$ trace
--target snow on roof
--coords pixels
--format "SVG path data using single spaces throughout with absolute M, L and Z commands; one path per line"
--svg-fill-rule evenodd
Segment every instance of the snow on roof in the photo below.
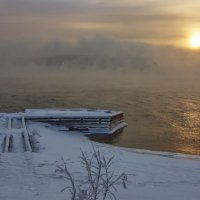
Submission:
M 110 117 L 123 113 L 120 111 L 106 110 L 92 109 L 82 108 L 64 109 L 56 108 L 54 109 L 26 109 L 25 111 L 25 115 L 28 117 L 66 117 Z

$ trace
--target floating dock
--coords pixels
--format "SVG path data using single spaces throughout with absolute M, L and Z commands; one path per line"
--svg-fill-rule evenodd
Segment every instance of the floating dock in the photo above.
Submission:
M 84 132 L 90 134 L 112 134 L 120 131 L 124 129 L 127 125 L 128 124 L 124 122 L 124 117 L 123 112 L 119 111 L 106 110 L 92 109 L 74 108 L 76 109 L 26 109 L 24 114 L 24 118 L 26 121 L 28 120 L 32 121 L 48 123 L 59 126 L 60 125 L 65 126 L 70 131 L 79 131 Z

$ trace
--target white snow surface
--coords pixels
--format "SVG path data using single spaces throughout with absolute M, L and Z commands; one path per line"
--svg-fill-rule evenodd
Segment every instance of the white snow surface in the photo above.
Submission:
M 35 134 L 38 141 L 37 145 L 38 149 L 37 153 L 24 151 L 21 133 L 25 130 L 20 121 L 13 121 L 11 125 L 8 125 L 9 117 L 13 115 L 2 114 L 0 121 L 0 196 L 0 200 L 70 200 L 70 195 L 67 191 L 60 192 L 63 188 L 67 186 L 67 182 L 56 171 L 57 167 L 61 162 L 61 157 L 65 157 L 69 169 L 75 177 L 83 176 L 85 172 L 80 162 L 80 148 L 85 152 L 89 154 L 92 150 L 92 145 L 90 140 L 78 132 L 67 132 L 64 127 L 56 127 L 42 123 L 28 122 L 26 125 L 29 134 Z M 123 189 L 119 184 L 117 187 L 118 191 L 116 195 L 119 200 L 186 200 L 200 200 L 200 157 L 179 154 L 144 151 L 122 148 L 93 142 L 93 145 L 100 150 L 103 155 L 109 158 L 114 155 L 114 166 L 116 173 L 120 173 L 124 172 L 133 175 L 128 176 L 127 190 Z M 14 137 L 14 142 L 11 153 L 3 153 L 3 139 L 6 134 L 12 134 Z
M 25 112 L 25 116 L 30 117 L 39 117 L 43 116 L 45 117 L 49 116 L 70 117 L 68 116 L 73 117 L 109 117 L 123 113 L 120 111 L 105 110 L 93 109 L 81 108 L 65 109 L 61 109 L 59 108 L 55 109 L 51 109 L 47 108 L 49 109 L 26 109 Z

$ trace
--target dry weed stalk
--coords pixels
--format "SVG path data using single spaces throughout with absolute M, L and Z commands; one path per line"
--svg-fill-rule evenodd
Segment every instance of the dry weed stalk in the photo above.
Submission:
M 68 190 L 71 195 L 71 200 L 105 200 L 109 198 L 111 200 L 117 200 L 116 196 L 114 192 L 118 190 L 114 187 L 120 182 L 125 190 L 127 188 L 126 184 L 127 180 L 127 174 L 123 173 L 117 175 L 113 169 L 114 166 L 113 163 L 114 156 L 107 158 L 101 155 L 99 149 L 96 150 L 92 144 L 93 151 L 91 156 L 87 154 L 81 150 L 81 157 L 80 155 L 81 162 L 86 172 L 86 176 L 81 180 L 76 180 L 68 170 L 66 161 L 62 157 L 62 165 L 58 167 L 59 171 L 63 173 L 65 178 L 69 181 L 70 185 L 61 190 L 63 191 Z

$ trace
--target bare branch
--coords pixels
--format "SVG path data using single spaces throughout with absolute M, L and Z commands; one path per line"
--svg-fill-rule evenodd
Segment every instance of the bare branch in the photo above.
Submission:
M 71 200 L 104 200 L 108 199 L 115 200 L 117 199 L 115 193 L 118 189 L 114 186 L 120 183 L 125 190 L 127 187 L 126 183 L 127 181 L 127 174 L 123 173 L 119 174 L 115 174 L 115 170 L 112 170 L 113 166 L 113 162 L 114 156 L 107 158 L 101 155 L 99 148 L 95 149 L 94 145 L 92 143 L 92 148 L 93 152 L 91 154 L 87 154 L 81 150 L 81 154 L 80 159 L 83 166 L 87 175 L 75 180 L 72 175 L 68 170 L 66 161 L 62 157 L 62 165 L 56 167 L 59 169 L 55 172 L 59 172 L 66 175 L 65 177 L 71 185 L 66 187 L 61 190 L 62 192 L 68 190 L 71 195 Z

